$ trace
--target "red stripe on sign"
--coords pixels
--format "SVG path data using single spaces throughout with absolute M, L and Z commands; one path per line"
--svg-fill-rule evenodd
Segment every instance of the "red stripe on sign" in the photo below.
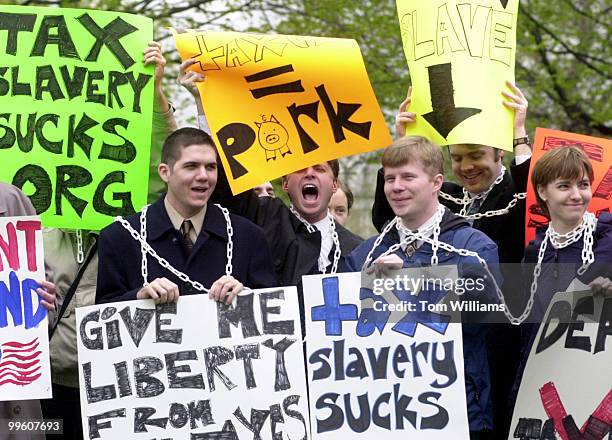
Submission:
M 561 421 L 568 415 L 561 401 L 553 382 L 548 382 L 539 390 L 541 399 L 548 418 L 553 420 L 557 432 L 563 440 L 570 440 Z
M 610 389 L 608 393 L 604 398 L 600 404 L 592 415 L 594 417 L 600 420 L 609 425 L 612 424 L 612 389 Z M 581 429 L 581 432 L 584 433 L 588 424 L 588 418 L 587 420 Z
M 27 343 L 20 343 L 15 341 L 7 342 L 1 345 L 5 346 L 9 347 L 22 348 L 27 347 L 37 341 L 37 339 L 33 339 L 33 340 Z
M 19 353 L 26 352 L 37 349 L 40 344 L 37 342 L 33 347 L 29 348 L 24 348 L 16 349 L 12 348 L 6 349 L 3 350 L 4 353 Z

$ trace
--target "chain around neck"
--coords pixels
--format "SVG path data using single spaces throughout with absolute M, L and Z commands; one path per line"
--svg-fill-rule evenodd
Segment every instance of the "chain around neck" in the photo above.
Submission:
M 148 269 L 147 254 L 151 255 L 158 261 L 161 266 L 165 268 L 178 277 L 181 281 L 189 283 L 198 290 L 207 293 L 209 289 L 205 288 L 201 283 L 192 280 L 185 274 L 172 266 L 169 262 L 159 255 L 147 242 L 147 234 L 146 221 L 148 206 L 150 205 L 146 205 L 141 209 L 140 224 L 140 233 L 134 230 L 128 222 L 120 216 L 113 219 L 120 223 L 140 245 L 141 249 L 141 272 L 143 279 L 143 286 L 148 285 Z M 233 229 L 228 210 L 218 204 L 214 205 L 221 210 L 226 222 L 226 229 L 228 237 L 228 242 L 226 248 L 226 255 L 227 259 L 225 271 L 227 276 L 231 276 L 233 269 L 232 265 L 233 253 Z
M 577 271 L 578 276 L 584 274 L 594 261 L 593 242 L 594 244 L 594 231 L 596 227 L 597 220 L 594 214 L 589 212 L 585 212 L 581 223 L 577 227 L 565 234 L 558 234 L 550 223 L 539 249 L 537 262 L 533 272 L 533 279 L 530 288 L 530 303 L 532 303 L 537 291 L 538 283 L 538 279 L 541 273 L 543 259 L 545 254 L 548 242 L 550 241 L 552 245 L 558 249 L 564 248 L 584 237 L 581 255 L 582 264 Z
M 336 274 L 341 254 L 339 239 L 337 232 L 335 221 L 332 215 L 328 211 L 327 216 L 330 220 L 330 227 L 329 232 L 332 236 L 332 240 L 335 250 L 330 274 Z M 314 225 L 310 223 L 302 217 L 292 204 L 288 207 L 292 213 L 306 228 L 309 233 L 313 233 L 318 230 Z M 327 273 L 324 261 L 325 259 L 323 255 L 319 255 L 318 263 L 319 271 L 323 274 Z M 321 234 L 321 244 L 323 239 Z
M 462 207 L 460 211 L 457 215 L 469 220 L 478 220 L 487 217 L 487 218 L 506 214 L 517 204 L 518 200 L 526 198 L 527 194 L 526 192 L 513 194 L 513 198 L 505 208 L 483 212 L 477 212 L 473 214 L 467 214 L 468 211 L 473 202 L 479 199 L 484 201 L 494 187 L 503 181 L 506 170 L 505 166 L 502 165 L 501 173 L 489 187 L 487 190 L 473 197 L 463 187 L 463 198 L 454 197 L 442 191 L 439 192 L 440 197 Z

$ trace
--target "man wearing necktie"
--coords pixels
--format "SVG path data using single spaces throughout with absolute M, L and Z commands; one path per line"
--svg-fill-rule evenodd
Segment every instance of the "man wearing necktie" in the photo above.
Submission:
M 278 285 L 273 269 L 270 251 L 261 229 L 246 219 L 225 213 L 209 201 L 217 181 L 217 155 L 212 138 L 203 131 L 192 128 L 182 128 L 169 135 L 164 144 L 158 173 L 167 186 L 167 192 L 148 208 L 145 217 L 147 243 L 174 268 L 210 290 L 209 297 L 229 304 L 245 286 L 252 288 L 272 287 Z M 121 224 L 115 222 L 101 232 L 99 242 L 99 265 L 96 303 L 126 300 L 152 298 L 158 303 L 177 301 L 179 295 L 199 293 L 191 282 L 181 279 L 174 273 L 161 265 L 156 258 L 148 256 L 146 266 L 148 284 L 144 286 L 140 243 L 131 237 Z M 142 212 L 127 218 L 133 229 L 140 231 Z M 231 261 L 231 274 L 227 274 L 228 259 Z

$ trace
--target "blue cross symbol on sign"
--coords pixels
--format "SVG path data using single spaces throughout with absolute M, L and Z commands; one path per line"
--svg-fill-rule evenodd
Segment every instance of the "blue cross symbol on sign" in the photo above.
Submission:
M 322 283 L 324 300 L 324 304 L 317 306 L 311 308 L 311 317 L 313 322 L 320 321 L 325 321 L 325 331 L 328 336 L 342 336 L 342 321 L 357 321 L 357 306 L 354 304 L 340 304 L 339 297 L 339 282 L 338 277 L 331 277 L 322 279 Z

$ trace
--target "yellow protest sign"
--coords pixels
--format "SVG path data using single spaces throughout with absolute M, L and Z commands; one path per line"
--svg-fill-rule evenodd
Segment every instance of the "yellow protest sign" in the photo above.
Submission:
M 348 155 L 365 152 L 385 147 L 392 141 L 367 75 L 359 47 L 354 40 L 277 35 L 263 35 L 228 32 L 204 32 L 187 30 L 175 33 L 175 41 L 182 59 L 195 58 L 194 70 L 206 74 L 206 80 L 198 85 L 205 111 L 233 192 L 239 193 L 263 182 L 318 163 Z
M 442 145 L 464 143 L 481 144 L 512 151 L 513 127 L 513 111 L 503 106 L 502 90 L 506 89 L 506 80 L 514 81 L 514 73 L 518 0 L 396 0 L 404 51 L 408 63 L 413 89 L 410 110 L 417 114 L 416 123 L 408 127 L 408 134 L 424 136 Z

